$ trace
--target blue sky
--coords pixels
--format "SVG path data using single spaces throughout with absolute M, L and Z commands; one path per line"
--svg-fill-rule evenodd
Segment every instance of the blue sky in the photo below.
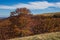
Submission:
M 8 17 L 9 16 L 11 11 L 13 11 L 17 8 L 25 7 L 29 9 L 30 9 L 33 14 L 38 14 L 51 12 L 60 12 L 60 0 L 0 0 L 0 17 Z

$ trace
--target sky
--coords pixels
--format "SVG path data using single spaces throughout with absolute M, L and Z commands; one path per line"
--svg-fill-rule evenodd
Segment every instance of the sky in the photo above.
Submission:
M 45 13 L 56 12 L 60 12 L 60 0 L 0 0 L 0 17 L 9 17 L 10 16 L 10 12 L 11 12 L 17 9 L 17 8 L 21 8 L 25 7 L 29 9 L 30 9 L 31 13 L 34 14 L 40 14 Z

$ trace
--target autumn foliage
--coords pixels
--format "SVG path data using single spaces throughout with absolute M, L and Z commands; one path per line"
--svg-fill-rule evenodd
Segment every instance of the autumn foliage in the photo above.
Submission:
M 43 16 L 39 15 L 34 15 L 29 13 L 31 13 L 29 9 L 25 8 L 19 8 L 21 9 L 16 9 L 13 13 L 12 11 L 10 17 L 9 17 L 5 19 L 1 21 L 3 22 L 0 22 L 0 40 L 10 39 L 11 38 L 20 37 L 32 35 L 44 33 L 54 32 L 58 32 L 56 31 L 60 32 L 60 18 L 58 17 L 56 16 L 58 15 L 49 16 L 45 16 L 41 15 Z

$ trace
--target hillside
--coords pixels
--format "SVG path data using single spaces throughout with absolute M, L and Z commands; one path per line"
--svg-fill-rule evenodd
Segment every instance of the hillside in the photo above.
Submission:
M 20 10 L 21 13 L 19 13 L 19 10 L 18 13 L 17 13 L 18 15 L 15 15 L 16 14 L 16 12 L 13 12 L 11 13 L 10 17 L 3 19 L 0 21 L 0 40 L 6 40 L 6 39 L 10 39 L 10 38 L 16 38 L 16 37 L 24 37 L 24 36 L 36 35 L 36 34 L 42 34 L 42 33 L 60 32 L 60 16 L 59 15 L 56 15 L 57 13 L 52 16 L 44 16 L 44 15 L 33 15 L 33 14 L 30 14 L 30 11 L 29 10 L 27 11 L 26 12 L 24 11 L 26 8 L 24 8 L 24 10 Z M 23 8 L 22 8 L 23 9 Z M 28 12 L 29 11 L 29 12 Z M 60 14 L 60 13 L 59 14 Z
M 60 40 L 60 32 L 51 32 L 53 33 L 48 33 L 42 34 L 31 36 L 18 38 L 8 39 L 9 40 Z

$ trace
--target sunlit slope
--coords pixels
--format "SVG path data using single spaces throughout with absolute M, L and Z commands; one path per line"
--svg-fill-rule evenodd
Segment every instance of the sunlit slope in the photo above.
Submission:
M 18 38 L 10 39 L 8 40 L 60 40 L 60 32 L 53 32 L 55 33 L 51 32 L 53 33 L 48 33 L 42 34 L 31 36 Z

